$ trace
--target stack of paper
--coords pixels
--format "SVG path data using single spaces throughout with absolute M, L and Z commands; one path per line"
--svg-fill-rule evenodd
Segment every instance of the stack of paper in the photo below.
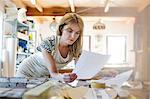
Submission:
M 103 83 L 104 83 L 108 86 L 115 85 L 117 85 L 117 87 L 121 87 L 123 83 L 127 81 L 131 75 L 133 71 L 134 70 L 130 70 L 128 71 L 127 71 L 117 75 L 118 76 L 108 79 L 104 79 L 96 80 L 92 80 L 92 82 Z

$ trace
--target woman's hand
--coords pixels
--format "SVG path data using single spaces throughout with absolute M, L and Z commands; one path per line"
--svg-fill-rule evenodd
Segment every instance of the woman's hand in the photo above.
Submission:
M 70 73 L 72 74 L 64 74 L 63 80 L 64 78 L 64 82 L 69 83 L 74 81 L 77 77 L 78 76 L 74 73 Z

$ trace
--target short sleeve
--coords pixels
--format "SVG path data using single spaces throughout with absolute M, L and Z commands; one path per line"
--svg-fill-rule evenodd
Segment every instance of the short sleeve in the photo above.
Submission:
M 51 53 L 55 48 L 56 41 L 55 36 L 50 36 L 52 37 L 49 37 L 43 40 L 39 46 L 37 48 L 38 51 L 46 50 L 48 53 Z

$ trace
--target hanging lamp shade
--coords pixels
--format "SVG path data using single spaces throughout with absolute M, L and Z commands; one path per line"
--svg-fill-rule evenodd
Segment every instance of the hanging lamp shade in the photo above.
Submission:
M 93 26 L 93 30 L 104 30 L 106 28 L 105 24 L 101 22 L 101 20 L 97 21 Z
M 56 32 L 58 23 L 56 21 L 55 17 L 54 17 L 52 22 L 50 23 L 50 27 L 49 25 L 51 31 Z

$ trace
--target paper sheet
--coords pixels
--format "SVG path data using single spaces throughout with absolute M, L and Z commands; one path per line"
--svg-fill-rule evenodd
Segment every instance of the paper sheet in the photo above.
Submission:
M 77 76 L 77 79 L 90 79 L 96 75 L 103 67 L 106 63 L 110 56 L 108 55 L 104 55 L 97 53 L 95 53 L 87 51 L 83 51 L 78 61 L 77 60 L 76 68 L 72 71 L 77 74 L 78 78 Z
M 118 85 L 116 86 L 121 87 L 122 84 L 128 80 L 131 75 L 133 71 L 134 70 L 131 70 L 127 71 L 117 75 L 116 77 L 105 80 L 103 79 L 97 80 L 93 80 L 93 82 L 104 83 L 108 86 L 114 85 Z

